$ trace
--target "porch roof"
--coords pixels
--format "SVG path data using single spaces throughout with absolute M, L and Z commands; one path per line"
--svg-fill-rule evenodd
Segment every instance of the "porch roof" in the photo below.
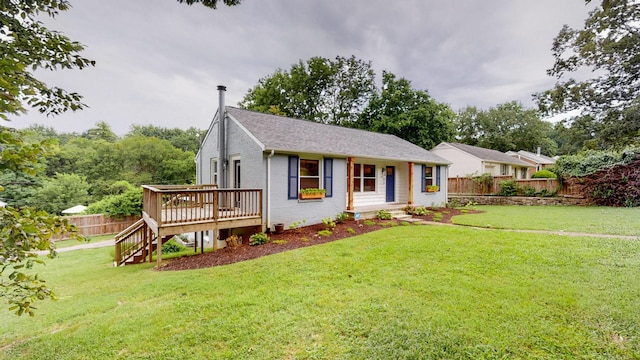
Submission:
M 264 151 L 316 154 L 335 157 L 358 157 L 399 161 L 407 161 L 419 163 L 429 163 L 446 165 L 451 164 L 448 160 L 438 156 L 429 151 L 393 135 L 377 133 L 368 131 L 332 125 L 245 110 L 227 106 L 227 114 L 243 127 L 259 141 Z

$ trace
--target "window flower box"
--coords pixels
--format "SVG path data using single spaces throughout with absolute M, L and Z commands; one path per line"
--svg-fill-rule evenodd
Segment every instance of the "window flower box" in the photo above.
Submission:
M 428 185 L 426 188 L 426 192 L 437 192 L 439 189 L 440 188 L 436 185 Z
M 299 199 L 304 200 L 319 199 L 323 199 L 325 196 L 325 189 L 311 188 L 304 188 L 306 189 L 301 189 L 299 195 Z

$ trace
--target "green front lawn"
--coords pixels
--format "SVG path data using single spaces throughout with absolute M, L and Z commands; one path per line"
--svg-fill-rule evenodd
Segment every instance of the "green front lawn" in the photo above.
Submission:
M 475 206 L 471 208 L 484 211 L 480 214 L 471 214 L 456 216 L 452 221 L 456 224 L 491 228 L 510 229 L 542 230 L 602 234 L 640 236 L 640 208 L 585 207 L 581 206 Z
M 352 238 L 221 267 L 179 272 L 156 272 L 150 264 L 113 268 L 108 248 L 63 253 L 39 270 L 57 291 L 59 301 L 41 303 L 36 318 L 19 317 L 0 310 L 0 359 L 283 359 L 361 359 L 446 358 L 521 359 L 578 358 L 628 359 L 640 357 L 640 276 L 640 241 L 557 236 L 434 226 L 395 227 Z

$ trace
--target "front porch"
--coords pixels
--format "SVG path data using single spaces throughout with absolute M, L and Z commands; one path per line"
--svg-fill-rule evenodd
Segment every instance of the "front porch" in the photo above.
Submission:
M 218 189 L 216 185 L 144 185 L 143 190 L 143 208 L 142 219 L 116 236 L 116 265 L 141 262 L 148 259 L 151 263 L 153 251 L 157 250 L 157 261 L 159 265 L 162 259 L 161 244 L 175 235 L 185 233 L 211 231 L 215 233 L 221 229 L 227 229 L 258 226 L 262 228 L 263 224 L 262 214 L 263 204 L 262 189 Z

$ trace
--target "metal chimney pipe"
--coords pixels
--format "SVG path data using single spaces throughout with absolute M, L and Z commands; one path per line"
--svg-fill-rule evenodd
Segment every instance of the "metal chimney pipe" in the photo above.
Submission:
M 227 169 L 226 162 L 227 156 L 226 131 L 227 133 L 226 125 L 225 96 L 226 86 L 218 85 L 217 88 L 219 95 L 219 105 L 218 114 L 219 126 L 218 130 L 219 142 L 218 177 L 218 188 L 227 188 Z
M 537 148 L 537 156 L 540 156 L 541 154 L 541 148 L 539 145 Z

